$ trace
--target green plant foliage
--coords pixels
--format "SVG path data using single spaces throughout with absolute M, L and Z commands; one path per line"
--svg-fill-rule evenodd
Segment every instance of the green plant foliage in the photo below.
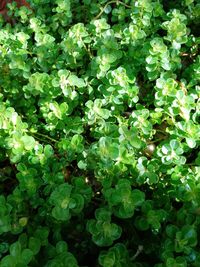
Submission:
M 120 218 L 127 218 L 132 217 L 134 213 L 134 209 L 138 206 L 140 206 L 144 201 L 144 197 L 145 197 L 144 193 L 137 189 L 131 190 L 131 185 L 129 181 L 125 179 L 121 180 L 120 179 L 118 183 L 115 188 L 115 189 L 111 188 L 105 191 L 104 195 L 109 204 L 109 206 L 113 207 L 113 211 L 116 216 Z
M 131 264 L 131 258 L 130 260 L 129 254 L 125 246 L 121 243 L 118 243 L 112 247 L 107 251 L 102 251 L 99 257 L 99 262 L 101 266 L 105 266 L 112 267 L 116 266 L 121 267 L 125 265 L 126 266 L 134 266 L 132 262 Z
M 113 223 L 111 223 L 111 212 L 107 210 L 104 208 L 100 208 L 95 211 L 95 216 L 96 220 L 92 219 L 88 221 L 87 226 L 88 231 L 92 234 L 92 240 L 99 246 L 108 246 L 112 245 L 113 241 L 117 239 L 121 236 L 121 227 L 120 227 Z
M 169 1 L 159 0 L 81 0 L 27 0 L 31 8 L 24 7 L 18 8 L 14 0 L 7 5 L 8 15 L 13 18 L 11 24 L 0 15 L 0 232 L 0 267 L 131 267 L 200 267 L 200 166 L 200 120 L 200 59 L 199 50 L 200 5 L 198 0 Z

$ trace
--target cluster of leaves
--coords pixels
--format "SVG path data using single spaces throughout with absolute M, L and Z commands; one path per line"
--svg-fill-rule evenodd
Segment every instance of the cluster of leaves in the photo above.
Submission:
M 198 150 L 200 143 L 200 127 L 199 123 L 200 107 L 200 71 L 199 38 L 200 5 L 197 0 L 172 1 L 156 0 L 112 0 L 30 0 L 31 9 L 24 6 L 18 9 L 14 1 L 8 5 L 8 13 L 16 24 L 12 25 L 0 18 L 0 204 L 0 267 L 35 267 L 39 266 L 52 267 L 56 266 L 71 267 L 119 267 L 123 266 L 138 267 L 176 267 L 199 266 L 200 258 L 200 207 L 200 154 Z

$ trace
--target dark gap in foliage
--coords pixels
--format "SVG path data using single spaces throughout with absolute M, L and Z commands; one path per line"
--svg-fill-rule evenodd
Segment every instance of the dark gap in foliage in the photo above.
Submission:
M 193 35 L 195 36 L 193 37 L 198 37 L 196 38 L 200 37 L 200 30 L 199 32 L 200 27 L 199 18 L 195 21 L 192 21 L 192 23 L 189 23 L 188 26 L 190 29 L 190 34 Z
M 16 173 L 17 171 L 15 165 L 10 162 L 9 159 L 5 158 L 4 160 L 0 161 L 0 181 L 1 179 L 0 190 L 1 194 L 3 194 L 6 196 L 7 196 L 12 193 L 14 189 L 18 184 L 18 182 L 16 178 Z
M 183 206 L 183 203 L 179 201 L 174 200 L 172 203 L 172 207 L 175 208 L 176 211 L 180 210 Z
M 182 1 L 180 0 L 172 1 L 174 0 L 164 0 L 162 1 L 163 7 L 166 13 L 170 11 L 172 9 L 176 9 L 177 7 L 179 10 L 182 5 Z
M 187 159 L 186 164 L 192 164 L 194 162 L 198 155 L 199 151 L 199 146 L 197 146 L 197 147 L 191 150 L 187 153 L 184 153 L 184 155 L 186 158 Z
M 156 32 L 160 37 L 163 37 L 167 35 L 167 31 L 161 28 Z

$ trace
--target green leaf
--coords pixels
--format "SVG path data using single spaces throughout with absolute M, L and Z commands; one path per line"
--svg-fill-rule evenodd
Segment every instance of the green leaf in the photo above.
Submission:
M 34 237 L 30 237 L 29 240 L 28 246 L 29 248 L 33 253 L 35 255 L 39 253 L 41 245 L 40 240 Z
M 63 241 L 59 241 L 56 245 L 56 251 L 59 253 L 65 253 L 68 249 L 67 243 Z
M 8 255 L 4 257 L 3 258 L 1 261 L 1 265 L 0 266 L 3 267 L 14 267 L 16 262 L 16 261 L 15 257 L 11 256 L 12 255 Z
M 190 138 L 186 138 L 186 141 L 188 145 L 190 148 L 194 148 L 196 145 L 196 141 L 194 139 Z
M 130 139 L 130 143 L 133 147 L 138 149 L 141 148 L 142 144 L 141 140 L 136 136 L 134 136 Z
M 49 104 L 50 111 L 51 110 L 52 110 L 56 117 L 60 119 L 61 119 L 62 115 L 60 108 L 57 102 L 53 102 Z
M 33 137 L 26 135 L 21 138 L 21 139 L 23 143 L 26 150 L 30 150 L 34 148 L 35 144 L 35 139 Z
M 21 258 L 20 260 L 24 263 L 28 265 L 31 261 L 33 257 L 34 254 L 33 253 L 30 249 L 25 249 L 22 251 Z
M 97 114 L 102 117 L 102 118 L 107 119 L 110 117 L 110 111 L 105 109 L 96 109 Z
M 144 201 L 145 199 L 145 194 L 141 191 L 136 189 L 132 191 L 132 197 L 134 205 L 137 206 L 141 205 Z
M 87 166 L 87 164 L 83 161 L 82 160 L 78 162 L 78 168 L 81 169 L 86 170 Z
M 34 236 L 35 238 L 40 240 L 42 246 L 47 245 L 48 241 L 49 229 L 50 228 L 44 227 L 39 226 L 36 230 Z
M 52 157 L 52 156 L 54 153 L 53 149 L 51 145 L 47 145 L 44 147 L 44 151 L 45 157 L 49 158 Z
M 70 85 L 78 87 L 78 88 L 85 87 L 86 84 L 85 83 L 83 79 L 81 78 L 79 78 L 75 75 L 70 75 L 68 78 L 68 80 L 70 84 Z
M 18 242 L 14 243 L 10 246 L 10 254 L 14 257 L 18 258 L 21 254 L 21 244 Z
M 55 206 L 52 210 L 52 216 L 56 219 L 62 221 L 66 221 L 70 219 L 70 216 L 69 209 L 67 209 L 64 207 Z

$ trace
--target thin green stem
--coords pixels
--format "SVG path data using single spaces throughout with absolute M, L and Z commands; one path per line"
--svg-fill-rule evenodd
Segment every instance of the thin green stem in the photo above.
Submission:
M 37 141 L 45 143 L 48 143 L 47 140 L 43 139 L 40 138 L 32 133 L 31 132 L 31 136 L 33 136 Z M 50 141 L 49 144 L 51 144 Z
M 134 256 L 131 257 L 131 261 L 134 261 L 139 255 L 143 250 L 143 246 L 141 245 L 139 245 L 137 250 Z
M 119 1 L 117 0 L 116 3 L 116 4 L 120 4 L 128 8 L 131 8 L 131 6 L 126 4 L 121 1 Z
M 184 165 L 193 166 L 199 166 L 195 163 L 187 163 Z
M 89 50 L 84 42 L 80 36 L 80 39 L 82 43 L 84 48 L 88 54 L 91 60 L 93 57 L 93 55 L 92 55 L 90 50 Z
M 44 134 L 43 134 L 36 132 L 31 134 L 38 136 L 36 135 L 38 135 L 50 140 L 51 141 L 55 143 L 59 142 L 58 141 Z
M 148 144 L 150 144 L 157 143 L 157 142 L 165 140 L 165 138 L 159 138 L 148 142 Z
M 159 132 L 165 135 L 166 135 L 167 132 L 159 129 L 155 129 L 156 132 Z
M 96 20 L 100 17 L 101 17 L 101 16 L 107 7 L 108 5 L 116 3 L 114 4 L 120 4 L 128 8 L 130 8 L 132 7 L 126 4 L 121 1 L 115 0 L 111 0 L 113 1 L 110 1 L 107 3 L 106 4 L 101 10 L 101 12 L 93 19 Z

